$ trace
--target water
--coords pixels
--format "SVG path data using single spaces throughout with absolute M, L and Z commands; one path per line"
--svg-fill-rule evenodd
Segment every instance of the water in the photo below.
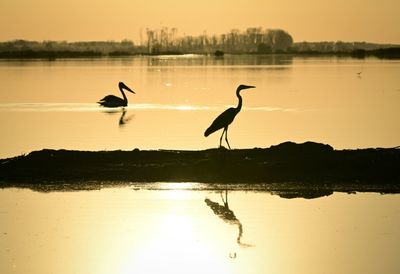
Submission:
M 16 61 L 0 60 L 0 121 L 2 125 L 0 148 L 0 158 L 10 157 L 45 148 L 89 150 L 174 149 L 204 149 L 218 146 L 219 132 L 204 139 L 203 133 L 217 115 L 229 106 L 234 106 L 238 103 L 234 93 L 239 84 L 254 85 L 258 88 L 243 91 L 244 107 L 229 129 L 231 147 L 238 148 L 267 147 L 287 141 L 301 142 L 312 141 L 327 143 L 338 149 L 374 147 L 392 147 L 400 145 L 400 124 L 397 119 L 400 115 L 400 61 L 371 59 L 362 60 L 330 57 L 254 56 L 226 56 L 221 59 L 206 56 L 187 55 L 177 56 L 60 60 L 53 61 L 39 60 Z M 97 106 L 96 101 L 108 94 L 120 95 L 117 85 L 122 80 L 137 93 L 128 95 L 129 107 L 125 109 L 107 110 Z
M 227 56 L 223 58 L 190 55 L 178 56 L 115 58 L 47 61 L 0 61 L 0 119 L 1 125 L 0 158 L 10 157 L 45 148 L 90 150 L 173 149 L 204 149 L 218 146 L 219 133 L 203 138 L 203 132 L 217 115 L 226 108 L 237 104 L 234 92 L 238 84 L 256 85 L 256 89 L 243 91 L 244 107 L 229 130 L 230 144 L 235 148 L 266 147 L 289 140 L 297 142 L 312 141 L 327 143 L 337 148 L 398 147 L 400 138 L 399 108 L 400 90 L 400 61 L 369 59 L 360 60 L 329 57 L 305 58 L 285 56 Z M 256 191 L 242 185 L 227 192 L 214 190 L 214 186 L 198 184 L 161 184 L 131 185 L 82 191 L 61 191 L 43 192 L 13 188 L 0 189 L 0 273 L 108 273 L 305 273 L 398 273 L 400 266 L 397 256 L 400 252 L 400 196 L 374 193 L 338 193 L 314 199 L 285 199 L 271 192 Z M 98 107 L 95 102 L 108 94 L 120 95 L 116 84 L 122 80 L 137 93 L 128 95 L 129 108 L 109 110 Z
M 61 274 L 80 273 L 115 273 L 119 274 L 136 273 L 281 273 L 289 274 L 338 273 L 366 274 L 381 273 L 396 274 L 400 268 L 398 257 L 400 250 L 400 196 L 374 193 L 360 193 L 354 194 L 338 193 L 314 199 L 295 198 L 285 199 L 268 192 L 235 189 L 227 192 L 208 189 L 210 185 L 161 183 L 148 185 L 131 185 L 86 191 L 38 192 L 27 189 L 0 189 L 0 273 L 57 273 Z M 220 215 L 216 214 L 210 205 L 220 204 Z M 222 211 L 225 199 L 230 210 Z

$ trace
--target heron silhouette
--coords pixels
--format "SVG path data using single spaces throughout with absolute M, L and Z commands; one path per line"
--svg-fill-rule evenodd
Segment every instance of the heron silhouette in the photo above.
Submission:
M 116 96 L 112 95 L 108 95 L 99 101 L 98 102 L 101 106 L 106 107 L 114 108 L 115 107 L 123 107 L 127 106 L 128 102 L 127 98 L 124 92 L 124 89 L 133 93 L 136 93 L 128 87 L 122 82 L 119 82 L 119 85 L 118 85 L 123 98 L 120 98 Z
M 255 86 L 243 85 L 239 85 L 237 88 L 236 93 L 237 98 L 238 96 L 238 104 L 236 108 L 230 108 L 226 110 L 217 117 L 212 123 L 209 128 L 205 131 L 204 136 L 206 137 L 222 128 L 224 129 L 220 138 L 220 143 L 219 147 L 221 147 L 222 143 L 222 139 L 225 132 L 225 139 L 229 149 L 231 149 L 230 145 L 228 141 L 227 133 L 229 125 L 231 124 L 236 116 L 240 111 L 242 107 L 242 98 L 240 94 L 240 91 L 246 89 L 255 88 Z

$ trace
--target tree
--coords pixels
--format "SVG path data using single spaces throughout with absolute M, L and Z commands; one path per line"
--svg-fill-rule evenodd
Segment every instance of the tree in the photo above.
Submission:
M 270 31 L 270 35 L 272 43 L 272 45 L 271 45 L 274 52 L 281 51 L 285 51 L 292 46 L 293 42 L 293 38 L 286 32 L 282 30 L 278 29 L 279 30 L 272 30 Z

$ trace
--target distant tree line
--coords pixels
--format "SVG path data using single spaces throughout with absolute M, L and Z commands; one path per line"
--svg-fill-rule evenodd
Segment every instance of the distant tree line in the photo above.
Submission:
M 0 42 L 0 57 L 38 57 L 46 55 L 50 56 L 60 56 L 62 57 L 70 55 L 73 57 L 86 56 L 102 56 L 106 55 L 111 56 L 141 54 L 180 54 L 189 53 L 206 54 L 218 51 L 235 54 L 244 53 L 267 53 L 286 52 L 292 46 L 293 42 L 291 35 L 282 30 L 271 30 L 259 28 L 249 28 L 244 32 L 234 29 L 225 34 L 217 35 L 207 35 L 206 31 L 202 35 L 196 36 L 186 35 L 178 36 L 178 29 L 165 27 L 156 30 L 146 29 L 145 38 L 140 44 L 136 45 L 130 40 L 124 40 L 120 42 L 112 41 L 71 42 L 61 41 L 47 41 L 39 42 L 35 41 L 19 40 Z
M 13 40 L 15 41 L 0 42 L 0 58 L 57 58 L 80 57 L 98 57 L 106 55 L 112 56 L 119 55 L 129 55 L 135 53 L 135 48 L 133 42 L 129 40 L 124 40 L 120 42 L 110 41 L 102 42 L 104 41 L 77 42 L 55 41 L 45 41 L 41 42 L 22 40 Z
M 241 53 L 264 53 L 285 52 L 293 45 L 293 39 L 289 33 L 279 29 L 273 30 L 260 28 L 249 28 L 244 31 L 233 29 L 225 34 L 217 35 L 207 35 L 206 31 L 202 35 L 196 36 L 185 35 L 182 37 L 177 36 L 178 30 L 175 28 L 170 29 L 165 27 L 158 30 L 145 29 L 147 38 L 144 44 L 146 53 L 155 54 L 165 52 L 198 53 L 212 53 L 216 51 L 221 51 L 234 54 Z
M 310 55 L 327 55 L 344 56 L 348 56 L 356 58 L 363 58 L 367 57 L 372 56 L 380 58 L 393 59 L 400 59 L 400 45 L 385 44 L 381 44 L 362 42 L 347 42 L 339 41 L 335 42 L 325 41 L 323 42 L 298 42 L 293 44 L 289 51 L 289 52 L 293 54 Z
M 325 41 L 321 42 L 297 42 L 292 45 L 291 52 L 307 52 L 314 53 L 312 52 L 329 53 L 336 53 L 340 52 L 344 53 L 348 53 L 352 52 L 356 50 L 362 50 L 369 51 L 384 48 L 394 47 L 394 45 L 377 44 L 373 43 L 361 42 L 348 42 L 338 41 L 334 42 L 330 41 Z
M 121 56 L 133 55 L 184 54 L 188 53 L 203 54 L 214 54 L 223 55 L 223 53 L 236 54 L 273 54 L 277 53 L 288 54 L 323 54 L 346 55 L 360 58 L 371 55 L 386 58 L 390 57 L 399 58 L 400 46 L 376 44 L 363 42 L 344 42 L 340 41 L 334 42 L 329 41 L 321 42 L 293 42 L 292 36 L 284 30 L 278 29 L 248 28 L 244 31 L 233 29 L 226 33 L 218 35 L 209 35 L 205 32 L 197 36 L 186 35 L 180 36 L 177 28 L 170 28 L 164 27 L 160 29 L 146 29 L 144 39 L 141 31 L 140 42 L 136 46 L 132 40 L 112 41 L 92 41 L 78 42 L 56 41 L 39 41 L 16 40 L 4 42 L 0 42 L 0 58 L 46 58 L 53 59 L 57 58 L 80 57 Z

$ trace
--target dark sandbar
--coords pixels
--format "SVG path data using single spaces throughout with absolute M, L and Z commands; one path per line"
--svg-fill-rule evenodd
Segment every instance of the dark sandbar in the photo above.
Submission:
M 157 150 L 151 151 L 142 151 L 136 149 L 132 151 L 106 151 L 92 152 L 88 151 L 44 150 L 32 152 L 27 155 L 0 160 L 0 187 L 47 184 L 81 184 L 85 182 L 108 182 L 112 183 L 143 182 L 196 182 L 226 184 L 274 184 L 285 185 L 288 189 L 292 186 L 317 188 L 323 191 L 373 191 L 387 193 L 400 193 L 400 149 L 396 148 L 359 149 L 355 150 L 334 150 L 331 146 L 312 142 L 308 142 L 301 144 L 287 142 L 264 149 L 259 148 L 230 150 L 224 149 L 212 149 L 200 151 Z

